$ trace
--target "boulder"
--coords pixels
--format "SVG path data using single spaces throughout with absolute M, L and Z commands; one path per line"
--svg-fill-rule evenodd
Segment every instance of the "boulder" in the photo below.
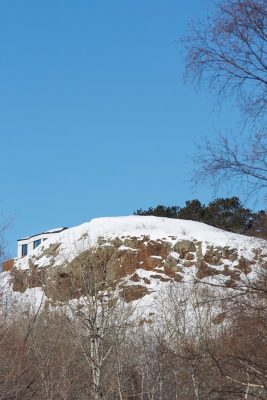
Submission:
M 149 293 L 149 291 L 147 287 L 140 285 L 133 285 L 129 286 L 125 286 L 123 287 L 121 292 L 120 295 L 127 303 L 132 301 L 137 300 L 143 297 L 147 294 Z
M 173 250 L 179 253 L 181 258 L 185 258 L 186 255 L 190 252 L 196 252 L 197 249 L 195 244 L 193 241 L 187 240 L 183 240 L 176 242 L 173 247 Z

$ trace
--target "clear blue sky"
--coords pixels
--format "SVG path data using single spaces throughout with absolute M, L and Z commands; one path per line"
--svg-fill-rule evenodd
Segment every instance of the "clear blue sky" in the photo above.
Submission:
M 10 255 L 16 255 L 16 239 L 58 226 L 72 226 L 99 216 L 129 215 L 136 209 L 160 204 L 181 205 L 188 199 L 197 197 L 206 203 L 214 197 L 211 188 L 202 186 L 192 190 L 189 182 L 195 145 L 204 136 L 212 137 L 217 132 L 233 126 L 236 116 L 228 102 L 221 111 L 214 106 L 215 98 L 206 90 L 195 90 L 192 85 L 183 83 L 183 56 L 177 38 L 185 33 L 188 22 L 205 17 L 207 10 L 207 0 L 101 0 L 47 0 L 42 2 L 34 0 L 5 0 L 1 2 L 0 23 L 0 115 L 1 154 L 0 159 L 1 183 L 0 206 L 2 219 L 12 219 L 12 224 L 7 234 Z

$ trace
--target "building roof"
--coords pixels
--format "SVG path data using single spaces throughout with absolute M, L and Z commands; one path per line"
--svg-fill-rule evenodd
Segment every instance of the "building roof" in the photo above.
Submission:
M 56 228 L 42 232 L 26 237 L 16 240 L 18 241 L 27 240 L 36 236 L 43 235 L 43 234 L 47 234 L 58 233 L 69 228 L 65 227 L 59 227 L 61 228 Z

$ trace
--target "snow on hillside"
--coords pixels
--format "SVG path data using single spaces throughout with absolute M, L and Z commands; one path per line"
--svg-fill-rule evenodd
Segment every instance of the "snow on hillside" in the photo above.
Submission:
M 216 246 L 235 248 L 241 254 L 245 257 L 250 258 L 253 256 L 252 249 L 259 248 L 267 250 L 267 242 L 263 240 L 236 234 L 221 230 L 203 223 L 187 220 L 173 219 L 149 216 L 127 216 L 125 217 L 114 217 L 93 219 L 89 222 L 83 224 L 69 229 L 54 235 L 33 251 L 26 257 L 17 261 L 16 268 L 21 269 L 28 269 L 28 265 L 29 257 L 34 257 L 36 260 L 35 264 L 41 267 L 49 265 L 49 258 L 45 255 L 45 250 L 49 248 L 52 244 L 58 244 L 58 253 L 53 262 L 54 266 L 70 261 L 82 251 L 96 245 L 97 241 L 100 237 L 112 238 L 119 237 L 139 237 L 149 236 L 150 239 L 155 240 L 159 239 L 171 242 L 178 240 L 193 239 Z M 205 245 L 203 249 L 205 253 Z
M 59 267 L 64 266 L 78 256 L 81 252 L 97 245 L 101 247 L 110 246 L 111 241 L 117 238 L 121 239 L 117 249 L 122 254 L 135 252 L 135 237 L 144 245 L 142 262 L 135 262 L 133 257 L 129 255 L 129 271 L 120 279 L 120 291 L 124 286 L 128 289 L 132 287 L 141 287 L 148 290 L 143 297 L 132 300 L 131 303 L 135 310 L 135 315 L 150 320 L 152 315 L 160 313 L 160 305 L 168 303 L 169 296 L 172 290 L 176 299 L 190 298 L 193 303 L 194 281 L 223 285 L 227 285 L 231 273 L 241 272 L 236 276 L 245 284 L 257 278 L 260 263 L 255 257 L 255 249 L 259 249 L 264 261 L 267 261 L 267 242 L 263 240 L 227 232 L 205 224 L 193 221 L 146 216 L 128 216 L 124 217 L 98 218 L 91 221 L 55 234 L 22 259 L 17 260 L 15 270 L 28 270 L 31 263 L 36 267 Z M 206 273 L 204 278 L 198 277 L 197 250 L 194 251 L 194 257 L 188 260 L 180 259 L 175 247 L 178 241 L 189 241 L 196 243 L 196 248 L 201 248 L 201 257 L 209 254 L 210 247 L 234 249 L 234 253 L 238 255 L 238 259 L 222 259 L 214 265 L 207 265 L 211 274 Z M 0 280 L 0 287 L 2 282 L 7 289 L 7 295 L 20 305 L 29 304 L 36 307 L 50 299 L 45 287 L 41 283 L 39 287 L 25 287 L 21 292 L 13 291 L 9 273 L 5 273 Z M 165 259 L 155 253 L 148 252 L 149 240 L 154 241 L 160 240 L 162 246 L 171 243 Z M 182 281 L 180 286 L 175 280 L 175 273 L 169 275 L 165 268 L 169 258 L 177 262 L 182 273 Z M 252 260 L 250 272 L 235 270 L 242 256 L 245 259 Z M 157 259 L 160 266 L 145 269 L 144 264 L 147 251 L 149 254 L 146 258 L 153 259 L 153 265 L 157 265 Z M 190 320 L 195 321 L 193 306 L 189 304 L 186 314 Z M 221 297 L 220 288 L 211 286 L 208 290 L 216 292 L 216 297 Z M 212 315 L 220 312 L 219 305 L 213 309 Z M 185 266 L 185 262 L 191 262 L 190 268 Z M 82 297 L 78 300 L 74 299 L 71 301 L 82 301 Z M 18 271 L 19 280 L 22 271 Z M 227 267 L 230 273 L 224 272 Z M 224 291 L 231 291 L 230 287 Z M 127 243 L 127 238 L 132 239 Z M 49 280 L 50 284 L 54 280 Z

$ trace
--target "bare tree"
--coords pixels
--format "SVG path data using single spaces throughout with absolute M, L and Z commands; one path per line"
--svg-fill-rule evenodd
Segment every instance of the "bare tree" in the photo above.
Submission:
M 266 201 L 267 175 L 267 130 L 250 136 L 249 138 L 242 137 L 245 141 L 243 144 L 225 136 L 221 135 L 215 143 L 208 140 L 206 140 L 203 146 L 199 146 L 199 150 L 195 158 L 196 167 L 193 174 L 193 181 L 196 182 L 213 179 L 217 186 L 224 185 L 235 184 L 249 196 L 259 196 L 263 195 Z
M 98 400 L 104 398 L 108 398 L 108 394 L 114 392 L 115 387 L 120 399 L 120 386 L 119 371 L 116 372 L 113 368 L 108 368 L 108 363 L 110 359 L 114 359 L 114 353 L 118 352 L 119 343 L 125 337 L 125 331 L 129 325 L 132 313 L 132 307 L 126 304 L 120 299 L 119 292 L 118 283 L 114 277 L 110 281 L 106 266 L 107 260 L 106 255 L 100 260 L 95 257 L 95 249 L 93 248 L 80 254 L 72 263 L 75 272 L 72 276 L 72 281 L 75 288 L 79 286 L 81 296 L 79 300 L 75 299 L 70 301 L 64 312 L 67 320 L 71 326 L 74 338 L 81 351 L 83 359 L 83 363 L 86 367 L 88 379 L 87 386 L 87 390 L 91 399 Z
M 219 340 L 215 343 L 209 343 L 207 351 L 219 373 L 224 392 L 231 398 L 233 394 L 245 399 L 255 399 L 262 400 L 266 398 L 267 392 L 267 373 L 266 332 L 267 326 L 266 301 L 267 299 L 265 294 L 261 292 L 252 292 L 248 291 L 245 296 L 228 299 L 225 305 L 229 318 L 229 323 L 226 330 L 226 334 L 221 336 Z
M 248 126 L 252 131 L 249 136 L 244 134 L 241 138 L 236 135 L 236 141 L 227 139 L 226 134 L 219 138 L 215 144 L 208 141 L 201 147 L 196 160 L 197 166 L 194 176 L 194 180 L 215 178 L 218 183 L 227 183 L 231 178 L 234 182 L 239 181 L 244 189 L 244 183 L 248 184 L 249 193 L 258 193 L 266 190 L 267 178 L 267 132 L 264 126 L 267 107 L 267 5 L 266 0 L 220 0 L 215 3 L 215 14 L 200 25 L 193 24 L 189 32 L 182 40 L 186 50 L 186 75 L 198 81 L 206 80 L 210 89 L 216 93 L 220 99 L 228 95 L 236 99 L 238 105 L 246 118 L 254 123 Z
M 8 228 L 10 224 L 9 222 L 2 222 L 0 225 L 0 272 L 1 270 L 3 261 L 5 260 L 6 254 L 6 244 L 5 235 L 6 231 Z
M 28 309 L 24 308 L 7 295 L 9 294 L 4 293 L 5 301 L 0 303 L 0 343 L 1 347 L 0 356 L 0 381 L 1 389 L 0 400 L 12 399 L 32 399 L 38 391 L 36 375 L 32 360 L 29 357 L 29 351 L 30 347 L 29 342 L 34 326 L 39 314 L 40 308 L 33 313 Z
M 207 78 L 211 89 L 216 91 L 219 95 L 226 94 L 235 94 L 237 100 L 243 111 L 253 117 L 258 117 L 265 114 L 267 106 L 267 5 L 265 0 L 221 0 L 216 2 L 215 15 L 199 26 L 192 25 L 190 33 L 184 39 L 184 43 L 187 50 L 186 65 L 187 73 L 198 79 Z

